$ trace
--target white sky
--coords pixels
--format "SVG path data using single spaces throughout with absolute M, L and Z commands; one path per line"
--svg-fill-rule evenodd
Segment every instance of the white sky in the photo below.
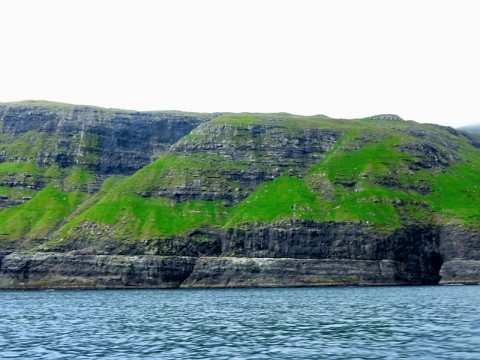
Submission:
M 68 0 L 0 0 L 0 101 L 38 99 L 139 110 L 179 110 L 205 112 L 223 111 L 240 112 L 288 112 L 298 114 L 323 114 L 333 117 L 353 118 L 382 113 L 395 113 L 406 119 L 456 126 L 480 122 L 480 19 L 480 1 L 443 0 L 389 1 L 385 0 L 279 1 L 220 0 L 216 1 Z

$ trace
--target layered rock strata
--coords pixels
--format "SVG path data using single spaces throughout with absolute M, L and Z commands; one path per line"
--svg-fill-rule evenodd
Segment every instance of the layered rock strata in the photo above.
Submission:
M 3 257 L 0 270 L 0 288 L 31 289 L 48 288 L 133 288 L 256 287 L 290 286 L 361 285 L 384 285 L 435 284 L 435 277 L 425 279 L 432 274 L 416 274 L 407 279 L 404 275 L 410 271 L 409 264 L 391 260 L 387 260 L 307 259 L 275 258 L 201 257 L 203 258 L 183 257 L 92 255 L 82 255 L 58 253 L 40 254 L 20 254 L 8 254 Z
M 352 120 L 337 120 L 322 116 L 304 117 L 286 114 L 192 114 L 176 112 L 137 112 L 49 103 L 0 104 L 0 288 L 79 288 L 293 286 L 407 284 L 480 283 L 480 227 L 479 200 L 480 137 L 450 128 L 407 122 L 392 114 Z

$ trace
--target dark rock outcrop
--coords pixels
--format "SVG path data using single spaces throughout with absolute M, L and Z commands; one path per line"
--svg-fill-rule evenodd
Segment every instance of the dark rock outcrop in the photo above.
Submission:
M 243 287 L 349 285 L 387 285 L 428 284 L 431 279 L 411 278 L 405 279 L 404 274 L 415 269 L 409 268 L 409 264 L 391 260 L 301 259 L 275 258 L 202 257 L 200 258 L 186 257 L 138 256 L 93 255 L 84 255 L 59 253 L 41 254 L 20 254 L 14 253 L 3 257 L 0 266 L 0 289 L 73 288 L 142 288 L 147 287 L 160 288 L 197 287 Z
M 366 283 L 381 283 L 384 277 L 373 264 L 388 264 L 393 270 L 389 272 L 387 283 L 409 284 L 436 284 L 440 280 L 439 273 L 443 260 L 440 250 L 440 240 L 439 233 L 435 227 L 425 226 L 412 226 L 388 233 L 383 233 L 368 225 L 360 222 L 341 222 L 319 223 L 312 221 L 291 221 L 287 222 L 246 224 L 243 228 L 224 230 L 212 228 L 198 229 L 182 236 L 174 236 L 163 239 L 132 243 L 130 247 L 115 248 L 116 242 L 74 242 L 50 250 L 66 252 L 81 248 L 89 252 L 104 254 L 108 253 L 127 254 L 155 254 L 159 256 L 181 256 L 201 259 L 198 269 L 213 266 L 214 274 L 208 275 L 204 268 L 201 273 L 210 280 L 204 279 L 197 274 L 189 283 L 193 286 L 206 286 L 216 281 L 224 284 L 232 271 L 236 271 L 240 279 L 230 278 L 228 286 L 248 286 L 243 280 L 252 276 L 246 262 L 242 260 L 234 262 L 228 259 L 252 259 L 260 264 L 263 259 L 272 259 L 267 263 L 273 266 L 260 267 L 264 273 L 264 283 L 281 284 L 283 276 L 292 277 L 288 281 L 300 285 L 309 283 L 306 279 L 314 276 L 314 270 L 318 267 L 325 269 L 328 265 L 341 264 L 339 269 L 331 268 L 335 283 L 345 283 L 349 277 L 346 264 L 352 264 L 354 276 Z M 274 269 L 290 262 L 294 264 L 306 264 L 302 271 L 306 277 L 295 278 L 293 273 L 285 274 Z M 368 275 L 368 269 L 373 269 L 373 273 Z
M 178 287 L 192 272 L 196 259 L 185 257 L 135 256 L 82 255 L 74 254 L 19 254 L 13 253 L 3 257 L 0 267 L 0 287 L 29 288 L 57 287 L 61 288 L 78 287 L 160 287 L 171 288 Z
M 477 229 L 467 228 L 457 225 L 446 225 L 439 228 L 440 247 L 440 251 L 444 259 L 444 263 L 441 269 L 440 274 L 442 278 L 440 283 L 469 283 L 480 284 L 480 230 Z
M 320 260 L 310 259 L 266 258 L 240 258 L 222 257 L 220 258 L 199 258 L 191 275 L 182 283 L 182 287 L 244 287 L 299 286 L 352 285 L 386 285 L 425 284 L 421 281 L 419 282 L 402 279 L 401 274 L 405 272 L 406 264 L 388 260 L 375 261 L 366 260 L 324 259 Z
M 480 284 L 480 260 L 472 260 L 454 259 L 446 262 L 442 267 L 440 273 L 441 279 L 441 284 Z
M 129 247 L 115 248 L 115 242 L 105 243 L 99 247 L 94 243 L 86 244 L 76 243 L 60 249 L 63 253 L 25 254 L 18 253 L 0 255 L 0 282 L 2 287 L 39 287 L 44 286 L 67 287 L 180 287 L 308 286 L 348 284 L 352 285 L 395 284 L 437 284 L 441 278 L 441 283 L 480 283 L 480 264 L 479 257 L 480 233 L 457 225 L 438 226 L 413 226 L 383 234 L 372 227 L 361 223 L 318 223 L 310 221 L 296 221 L 271 224 L 251 224 L 241 229 L 223 231 L 206 228 L 194 231 L 182 237 L 176 236 L 156 241 L 136 242 Z M 70 251 L 74 248 L 84 248 L 84 251 Z M 105 255 L 113 252 L 120 255 Z

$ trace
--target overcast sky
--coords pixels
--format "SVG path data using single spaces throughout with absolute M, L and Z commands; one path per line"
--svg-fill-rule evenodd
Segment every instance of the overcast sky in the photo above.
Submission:
M 333 117 L 351 118 L 383 113 L 395 113 L 406 119 L 456 126 L 480 122 L 480 98 L 479 1 L 436 1 L 338 0 L 331 1 L 271 0 L 212 1 L 72 0 L 1 0 L 0 5 L 0 102 L 37 99 L 139 110 L 179 110 L 203 112 L 288 112 L 298 114 L 323 114 Z

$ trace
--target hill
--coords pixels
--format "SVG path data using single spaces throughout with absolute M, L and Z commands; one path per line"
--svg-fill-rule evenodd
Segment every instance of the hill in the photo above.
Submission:
M 0 279 L 10 287 L 24 281 L 31 286 L 145 286 L 254 286 L 348 284 L 436 284 L 442 274 L 444 282 L 479 282 L 480 246 L 480 137 L 450 128 L 405 121 L 391 114 L 359 119 L 334 119 L 323 116 L 308 117 L 285 114 L 195 114 L 176 112 L 136 112 L 52 103 L 29 102 L 0 105 L 0 174 L 1 178 L 0 245 L 3 251 Z
M 475 125 L 464 126 L 459 128 L 459 130 L 460 130 L 476 134 L 480 134 L 480 124 L 473 124 Z

